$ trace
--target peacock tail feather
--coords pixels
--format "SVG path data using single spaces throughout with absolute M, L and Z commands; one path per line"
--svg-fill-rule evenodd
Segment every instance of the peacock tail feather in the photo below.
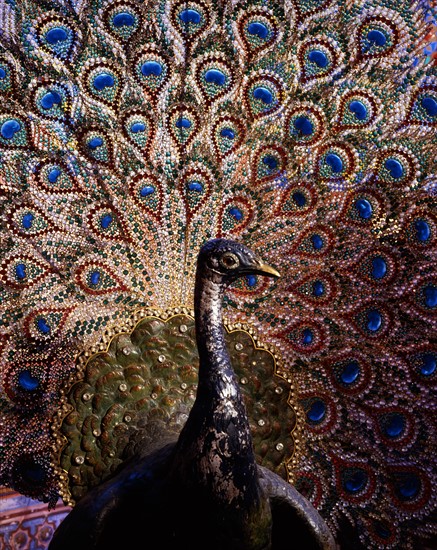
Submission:
M 71 504 L 112 473 L 128 454 L 151 416 L 183 422 L 195 396 L 197 359 L 192 314 L 197 251 L 209 238 L 226 237 L 243 241 L 282 273 L 277 282 L 250 275 L 229 289 L 225 304 L 229 349 L 247 403 L 258 461 L 288 478 L 318 509 L 335 534 L 355 530 L 364 548 L 407 548 L 435 534 L 434 434 L 437 288 L 435 264 L 437 233 L 436 180 L 437 71 L 423 53 L 431 11 L 424 0 L 259 0 L 226 2 L 222 0 L 0 0 L 0 293 L 1 413 L 0 482 L 53 505 L 60 495 Z

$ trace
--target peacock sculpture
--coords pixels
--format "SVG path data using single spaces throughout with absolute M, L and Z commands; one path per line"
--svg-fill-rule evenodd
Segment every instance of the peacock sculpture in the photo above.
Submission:
M 177 534 L 180 540 L 211 535 L 209 548 L 283 548 L 276 541 L 292 546 L 298 532 L 308 533 L 315 545 L 341 548 L 426 549 L 436 543 L 435 503 L 436 251 L 436 181 L 437 69 L 422 55 L 433 11 L 425 0 L 11 0 L 0 0 L 0 428 L 0 483 L 54 506 L 59 497 L 75 508 L 52 542 L 66 548 L 65 538 L 99 532 L 89 510 L 106 510 L 108 491 L 116 495 L 100 532 L 108 541 L 134 530 L 124 515 L 136 511 L 141 540 L 153 547 Z M 213 431 L 207 468 L 228 457 L 235 467 L 242 446 L 248 450 L 239 472 L 253 477 L 242 492 L 243 511 L 222 493 L 220 467 L 202 478 L 206 462 L 195 442 L 206 425 Z M 224 413 L 231 394 L 235 397 L 236 425 L 222 432 L 212 411 Z M 231 388 L 215 401 L 222 388 L 212 373 L 221 364 Z M 155 483 L 163 471 L 169 474 L 164 485 Z M 240 483 L 235 470 L 225 481 Z M 172 522 L 158 513 L 170 509 Z M 273 266 L 266 272 L 257 257 Z

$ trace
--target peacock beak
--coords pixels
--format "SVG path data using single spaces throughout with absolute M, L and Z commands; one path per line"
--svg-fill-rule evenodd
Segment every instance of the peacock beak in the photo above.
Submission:
M 261 263 L 258 267 L 257 265 L 256 273 L 262 275 L 278 278 L 280 277 L 280 273 L 274 268 L 272 267 L 267 264 Z

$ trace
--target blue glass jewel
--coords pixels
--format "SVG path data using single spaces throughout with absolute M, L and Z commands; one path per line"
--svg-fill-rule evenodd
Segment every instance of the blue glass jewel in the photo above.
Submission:
M 322 51 L 318 50 L 313 50 L 309 52 L 308 58 L 311 62 L 315 64 L 320 68 L 324 68 L 328 66 L 329 62 L 328 56 Z
M 49 44 L 54 45 L 60 42 L 67 40 L 68 36 L 67 32 L 64 28 L 60 27 L 56 27 L 51 29 L 46 33 L 45 38 L 45 39 Z
M 428 116 L 433 117 L 437 116 L 437 101 L 435 98 L 426 96 L 427 97 L 423 97 L 421 101 L 421 105 L 425 110 Z
M 359 216 L 363 219 L 368 219 L 372 216 L 373 210 L 371 203 L 366 199 L 358 199 L 355 203 L 355 207 L 358 212 Z
M 196 181 L 188 183 L 188 187 L 189 191 L 200 192 L 198 193 L 203 192 L 204 189 L 203 184 L 199 183 L 201 182 L 194 182 Z
M 94 88 L 100 91 L 104 90 L 106 88 L 111 88 L 115 85 L 115 81 L 114 76 L 108 73 L 100 73 L 94 78 L 93 83 Z
M 163 68 L 161 64 L 155 61 L 146 61 L 141 67 L 141 71 L 144 76 L 151 76 L 149 75 L 159 76 L 163 73 Z
M 235 137 L 235 132 L 230 128 L 223 128 L 220 133 L 220 136 L 225 138 L 233 140 Z
M 382 322 L 382 316 L 380 312 L 376 309 L 372 309 L 368 311 L 367 311 L 366 315 L 367 319 L 367 326 L 368 330 L 372 332 L 376 332 L 381 328 Z
M 192 124 L 190 120 L 189 120 L 185 118 L 181 117 L 175 122 L 176 127 L 181 129 L 184 128 L 190 128 Z
M 315 234 L 311 236 L 311 241 L 314 248 L 314 249 L 319 250 L 324 246 L 324 242 L 321 236 L 317 234 Z
M 307 417 L 310 421 L 315 422 L 320 422 L 325 417 L 326 413 L 326 404 L 320 399 L 316 399 L 318 400 L 313 401 L 309 410 L 307 413 Z
M 247 276 L 246 277 L 246 281 L 248 286 L 250 287 L 254 287 L 257 283 L 257 277 L 254 275 L 249 275 Z
M 313 333 L 310 328 L 305 328 L 302 332 L 302 342 L 304 345 L 308 345 L 312 343 L 314 337 Z
M 119 28 L 123 27 L 124 26 L 130 27 L 134 25 L 135 24 L 135 20 L 134 16 L 130 13 L 126 12 L 122 12 L 115 14 L 112 20 L 114 27 Z
M 430 308 L 432 308 L 436 307 L 437 303 L 437 288 L 436 286 L 432 284 L 428 284 L 425 288 L 424 286 L 423 292 L 425 297 L 425 305 Z
M 294 124 L 295 129 L 302 134 L 302 135 L 307 136 L 311 135 L 313 132 L 313 125 L 311 121 L 308 117 L 302 116 L 295 118 L 293 125 Z
M 377 520 L 373 522 L 373 524 L 375 532 L 378 536 L 379 537 L 383 539 L 389 539 L 392 535 L 392 533 L 389 528 L 385 524 Z
M 390 175 L 395 179 L 397 179 L 401 178 L 404 174 L 404 169 L 401 163 L 396 159 L 391 158 L 386 160 L 384 164 L 385 168 L 389 171 Z
M 318 296 L 316 297 L 322 296 L 325 292 L 325 290 L 323 282 L 319 280 L 313 282 L 313 295 Z
M 180 12 L 179 17 L 182 22 L 186 24 L 192 23 L 197 25 L 200 23 L 201 19 L 201 15 L 198 11 L 191 9 L 185 9 Z
M 343 485 L 346 491 L 353 494 L 357 493 L 365 488 L 368 481 L 368 474 L 364 470 L 358 469 L 348 469 L 343 472 Z
M 405 430 L 406 422 L 404 415 L 397 413 L 390 413 L 384 417 L 382 421 L 384 434 L 391 438 L 395 438 L 400 436 Z
M 204 78 L 207 83 L 215 84 L 217 86 L 223 86 L 226 82 L 226 76 L 223 72 L 216 69 L 210 69 L 205 73 Z
M 6 72 L 4 68 L 0 66 L 0 80 L 4 80 L 6 77 Z
M 420 367 L 421 374 L 425 376 L 430 376 L 435 373 L 437 366 L 437 354 L 433 353 L 425 353 L 422 357 L 422 364 Z
M 34 218 L 34 215 L 31 213 L 27 213 L 23 216 L 22 221 L 22 226 L 26 229 L 30 229 L 32 226 Z
M 140 194 L 142 197 L 146 197 L 152 195 L 155 191 L 155 187 L 148 185 L 150 186 L 145 186 L 140 190 Z
M 256 36 L 264 40 L 266 39 L 269 33 L 267 26 L 260 22 L 253 22 L 248 25 L 247 30 L 249 34 Z
M 54 91 L 50 91 L 41 98 L 40 103 L 42 108 L 46 110 L 50 109 L 56 104 L 60 104 L 62 100 L 61 96 L 58 92 Z
M 367 107 L 362 102 L 357 100 L 352 100 L 354 101 L 351 101 L 348 107 L 349 107 L 349 111 L 353 113 L 354 114 L 356 119 L 361 120 L 365 120 L 367 116 L 368 110 L 367 112 Z
M 254 89 L 253 93 L 253 97 L 260 100 L 267 105 L 271 104 L 273 101 L 273 95 L 271 91 L 264 87 L 258 87 Z
M 386 275 L 387 269 L 387 265 L 384 259 L 380 256 L 375 256 L 377 257 L 372 258 L 372 270 L 371 274 L 374 279 L 381 279 Z
M 50 325 L 48 324 L 46 319 L 42 318 L 39 318 L 37 321 L 37 326 L 40 331 L 44 334 L 46 334 L 50 333 L 51 329 Z
M 142 122 L 136 122 L 131 125 L 130 130 L 133 133 L 141 133 L 145 131 L 146 129 L 146 125 Z
M 101 278 L 101 274 L 99 271 L 95 271 L 91 273 L 90 278 L 90 284 L 94 286 L 97 286 L 99 283 Z
M 421 480 L 416 474 L 411 473 L 409 474 L 403 474 L 399 479 L 397 485 L 397 490 L 398 494 L 401 499 L 406 501 L 414 499 L 419 493 L 421 488 Z
M 113 221 L 113 217 L 111 214 L 107 214 L 103 216 L 100 221 L 100 224 L 103 229 L 107 229 L 112 222 Z
M 21 280 L 26 278 L 26 265 L 21 263 L 15 266 L 15 272 L 17 279 Z
M 387 38 L 385 34 L 379 30 L 375 29 L 372 30 L 367 33 L 367 39 L 371 42 L 377 46 L 381 47 L 385 45 L 387 41 Z
M 302 192 L 298 191 L 294 191 L 296 192 L 293 192 L 292 197 L 293 201 L 295 202 L 298 207 L 302 207 L 306 205 L 307 200 L 305 196 Z
M 270 170 L 274 170 L 276 169 L 278 165 L 278 161 L 274 156 L 270 155 L 266 155 L 262 160 L 263 164 L 265 164 Z
M 346 364 L 343 367 L 340 374 L 340 378 L 343 383 L 347 385 L 353 384 L 358 378 L 360 374 L 360 367 L 357 361 L 351 361 Z
M 32 375 L 29 370 L 24 370 L 19 373 L 18 378 L 18 382 L 21 388 L 27 391 L 33 391 L 38 388 L 40 383 L 38 379 Z
M 343 169 L 343 162 L 339 155 L 338 155 L 334 153 L 328 153 L 325 158 L 325 163 L 329 165 L 332 171 L 332 172 L 337 173 L 341 172 Z
M 61 172 L 61 171 L 59 168 L 55 167 L 56 168 L 52 168 L 48 174 L 48 179 L 50 183 L 56 183 L 59 176 L 60 176 Z
M 94 150 L 103 145 L 103 139 L 100 137 L 98 135 L 87 142 L 87 145 L 89 149 Z
M 20 131 L 21 129 L 21 123 L 18 121 L 14 119 L 10 120 L 8 120 L 3 123 L 1 127 L 0 133 L 3 138 L 6 139 L 13 139 L 16 133 Z
M 244 216 L 242 211 L 240 209 L 236 207 L 232 207 L 229 211 L 229 213 L 236 221 L 240 221 L 242 220 Z
M 431 230 L 429 225 L 425 220 L 421 219 L 416 219 L 418 220 L 415 220 L 414 224 L 416 231 L 416 236 L 419 241 L 423 242 L 427 241 L 430 237 L 431 233 Z

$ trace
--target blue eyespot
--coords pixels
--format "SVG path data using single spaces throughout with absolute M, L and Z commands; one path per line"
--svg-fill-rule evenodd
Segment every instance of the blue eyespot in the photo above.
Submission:
M 55 167 L 56 168 L 52 168 L 48 174 L 48 179 L 50 183 L 56 183 L 59 176 L 60 176 L 61 172 L 61 170 L 60 169 Z
M 313 295 L 318 297 L 323 295 L 325 293 L 325 289 L 322 281 L 318 280 L 313 283 Z
M 372 216 L 373 210 L 371 203 L 366 199 L 358 199 L 355 203 L 355 207 L 358 212 L 359 216 L 363 219 L 368 219 Z
M 13 139 L 16 133 L 20 131 L 21 129 L 21 123 L 18 121 L 14 119 L 10 120 L 8 120 L 2 124 L 0 131 L 1 136 L 5 139 Z
M 296 192 L 293 192 L 292 197 L 293 200 L 298 207 L 302 207 L 306 205 L 307 200 L 305 196 L 302 192 L 298 191 L 294 191 Z
M 244 216 L 242 211 L 240 209 L 236 207 L 232 207 L 229 211 L 229 213 L 236 221 L 240 221 L 242 220 Z
M 210 69 L 205 73 L 204 78 L 207 83 L 215 84 L 215 85 L 219 86 L 223 86 L 226 82 L 226 75 L 222 72 L 216 69 Z
M 107 73 L 101 73 L 95 77 L 93 81 L 93 84 L 94 88 L 100 91 L 104 90 L 106 88 L 112 88 L 115 84 L 115 80 L 113 76 L 111 74 Z
M 436 371 L 437 367 L 437 358 L 436 354 L 432 353 L 425 353 L 422 357 L 422 364 L 420 367 L 421 374 L 424 376 L 431 376 Z
M 398 494 L 402 500 L 406 501 L 414 499 L 419 493 L 421 489 L 421 482 L 418 476 L 414 474 L 404 474 L 399 480 L 397 484 L 397 488 Z
M 155 188 L 152 186 L 145 186 L 140 190 L 140 194 L 142 197 L 146 197 L 151 195 L 155 192 Z
M 181 11 L 179 15 L 180 20 L 184 23 L 187 24 L 191 23 L 194 24 L 198 25 L 201 21 L 201 15 L 198 11 L 191 9 L 184 9 L 186 10 Z
M 431 232 L 429 224 L 424 220 L 420 219 L 416 219 L 418 220 L 415 220 L 414 224 L 416 231 L 416 236 L 419 241 L 424 242 L 428 240 L 430 238 Z
M 321 236 L 317 234 L 315 234 L 311 236 L 311 241 L 314 248 L 314 249 L 319 250 L 324 246 L 324 242 Z
M 308 57 L 309 61 L 315 64 L 320 68 L 325 68 L 329 64 L 329 60 L 327 56 L 323 51 L 317 50 L 313 50 L 309 53 Z
M 392 159 L 387 159 L 384 164 L 385 168 L 389 171 L 390 175 L 395 179 L 398 179 L 402 177 L 404 173 L 404 169 L 402 165 L 397 159 L 394 159 L 390 158 Z
M 300 116 L 295 119 L 293 124 L 297 131 L 301 133 L 302 135 L 307 136 L 312 135 L 313 131 L 313 125 L 311 121 L 308 117 L 302 116 Z
M 302 331 L 302 342 L 304 345 L 308 345 L 312 343 L 314 336 L 312 331 L 308 328 L 307 328 Z
M 37 326 L 40 331 L 45 334 L 46 334 L 50 333 L 51 329 L 50 325 L 48 324 L 46 319 L 42 318 L 39 318 L 37 321 Z
M 387 269 L 387 265 L 385 261 L 382 257 L 378 256 L 377 256 L 373 258 L 372 259 L 372 277 L 375 279 L 381 279 L 386 275 Z
M 381 313 L 377 310 L 376 309 L 372 309 L 367 312 L 367 326 L 368 330 L 372 332 L 376 332 L 381 328 L 382 322 L 382 317 Z
M 343 485 L 346 491 L 353 494 L 358 492 L 364 489 L 368 481 L 368 477 L 367 473 L 363 470 L 359 469 L 349 469 L 344 472 Z
M 269 33 L 267 26 L 259 22 L 253 22 L 248 25 L 247 30 L 249 34 L 256 36 L 264 40 L 266 39 Z
M 185 118 L 181 117 L 175 122 L 176 127 L 181 129 L 184 128 L 190 128 L 192 124 L 190 120 L 189 120 Z
M 123 27 L 124 26 L 130 27 L 134 25 L 135 23 L 135 19 L 133 15 L 127 12 L 120 12 L 115 15 L 112 20 L 114 27 L 119 28 Z
M 87 145 L 89 149 L 94 150 L 103 145 L 103 139 L 100 137 L 98 135 L 87 142 Z
M 338 155 L 334 153 L 329 153 L 325 158 L 325 163 L 329 165 L 332 171 L 332 172 L 337 173 L 341 172 L 343 169 L 343 162 L 339 155 Z
M 403 415 L 397 413 L 393 413 L 385 416 L 383 423 L 384 427 L 384 432 L 388 437 L 393 438 L 399 437 L 404 431 L 406 423 L 405 418 Z
M 100 221 L 100 224 L 103 229 L 107 229 L 112 222 L 113 221 L 113 217 L 111 214 L 107 214 L 103 216 Z
M 270 170 L 274 170 L 277 168 L 278 164 L 278 160 L 274 157 L 270 155 L 266 155 L 268 156 L 263 157 L 262 161 Z
M 199 182 L 190 182 L 188 185 L 189 192 L 190 191 L 199 192 L 197 193 L 203 192 L 204 188 L 202 184 Z
M 423 97 L 421 101 L 421 105 L 425 110 L 426 111 L 428 116 L 433 117 L 437 116 L 437 101 L 435 98 L 426 96 L 427 97 Z
M 24 370 L 19 373 L 18 378 L 18 382 L 22 389 L 26 390 L 27 391 L 32 391 L 38 388 L 39 384 L 39 380 L 35 377 L 34 378 L 29 370 Z
M 230 128 L 223 128 L 220 133 L 220 136 L 232 140 L 235 138 L 235 132 Z
M 344 365 L 340 374 L 340 378 L 343 383 L 348 385 L 352 384 L 357 380 L 360 375 L 360 369 L 359 365 L 357 361 L 351 361 Z
M 436 307 L 437 303 L 437 288 L 436 286 L 432 284 L 428 284 L 425 288 L 424 286 L 423 292 L 425 297 L 425 303 L 427 307 L 432 308 Z
M 30 229 L 32 226 L 34 218 L 34 215 L 31 213 L 27 213 L 23 216 L 22 221 L 22 226 L 26 229 Z
M 47 110 L 52 108 L 54 104 L 60 104 L 62 100 L 62 99 L 59 93 L 55 91 L 50 91 L 41 98 L 40 103 L 43 109 Z
M 6 72 L 4 68 L 0 66 L 0 80 L 4 80 L 6 77 Z
M 17 279 L 22 280 L 26 278 L 26 265 L 24 264 L 17 264 L 15 267 L 15 272 Z
M 271 104 L 273 101 L 273 95 L 271 91 L 266 88 L 262 87 L 257 87 L 253 92 L 253 97 L 260 100 L 267 105 Z
M 131 125 L 130 130 L 133 133 L 141 133 L 145 131 L 146 129 L 146 127 L 144 123 L 142 122 L 136 122 Z
M 367 37 L 368 40 L 377 46 L 381 47 L 385 45 L 387 41 L 387 39 L 386 35 L 382 32 L 374 29 L 368 32 Z
M 155 61 L 146 61 L 141 67 L 141 71 L 144 76 L 151 76 L 149 75 L 159 76 L 163 73 L 163 68 L 161 64 Z
M 326 413 L 326 406 L 324 402 L 320 399 L 316 399 L 312 404 L 311 407 L 307 413 L 307 417 L 310 421 L 315 422 L 320 422 L 325 417 Z
M 49 44 L 54 45 L 60 42 L 64 42 L 68 38 L 68 34 L 66 30 L 64 28 L 60 27 L 56 27 L 51 29 L 46 33 L 45 38 L 45 39 Z
M 99 271 L 95 271 L 91 273 L 90 278 L 90 284 L 94 286 L 97 286 L 99 283 L 101 278 L 101 274 Z
M 257 277 L 254 275 L 247 275 L 246 278 L 247 285 L 250 287 L 254 287 L 256 285 L 257 281 Z
M 352 112 L 358 120 L 365 120 L 367 116 L 367 107 L 361 101 L 355 100 L 349 104 L 349 108 L 350 112 Z

